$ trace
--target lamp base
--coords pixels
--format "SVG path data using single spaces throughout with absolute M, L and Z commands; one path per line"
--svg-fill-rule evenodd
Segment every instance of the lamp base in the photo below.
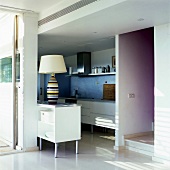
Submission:
M 48 103 L 52 105 L 56 105 L 58 100 L 58 96 L 59 92 L 58 83 L 55 77 L 55 74 L 51 74 L 51 77 L 48 83 L 47 88 L 47 95 Z

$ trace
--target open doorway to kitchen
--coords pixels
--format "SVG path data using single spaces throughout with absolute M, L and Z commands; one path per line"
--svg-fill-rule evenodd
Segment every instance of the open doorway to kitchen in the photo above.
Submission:
M 20 67 L 18 63 L 19 61 L 19 53 L 17 53 L 17 47 L 18 49 L 17 40 L 17 24 L 17 18 L 16 14 L 2 11 L 0 11 L 0 38 L 1 36 L 0 43 L 0 97 L 0 155 L 5 153 L 7 152 L 11 152 L 15 151 L 17 142 L 17 101 L 16 103 L 17 97 L 17 91 L 16 87 L 19 80 L 19 67 Z

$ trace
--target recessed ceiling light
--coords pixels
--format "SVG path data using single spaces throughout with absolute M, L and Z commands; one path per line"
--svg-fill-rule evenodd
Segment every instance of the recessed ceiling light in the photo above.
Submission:
M 144 21 L 144 18 L 139 18 L 138 21 Z

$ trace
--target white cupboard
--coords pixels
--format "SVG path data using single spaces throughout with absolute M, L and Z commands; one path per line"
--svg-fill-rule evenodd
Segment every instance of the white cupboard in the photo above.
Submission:
M 81 122 L 87 124 L 99 126 L 108 128 L 113 129 L 115 129 L 115 102 L 107 101 L 94 101 L 78 100 L 77 103 L 82 105 L 81 116 Z
M 61 104 L 53 105 L 43 104 L 39 104 L 38 107 L 39 112 L 38 115 L 38 136 L 40 139 L 40 150 L 42 150 L 42 139 L 55 143 L 55 157 L 57 157 L 57 149 L 58 143 L 63 142 L 72 141 L 76 141 L 76 154 L 78 151 L 78 142 L 81 138 L 81 107 L 80 105 L 72 104 Z
M 81 122 L 87 124 L 91 124 L 90 113 L 91 103 L 88 101 L 79 101 L 78 99 L 77 103 L 82 105 L 81 110 Z

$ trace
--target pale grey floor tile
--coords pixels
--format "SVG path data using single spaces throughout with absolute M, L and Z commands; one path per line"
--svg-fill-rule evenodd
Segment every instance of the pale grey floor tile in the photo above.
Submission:
M 71 142 L 65 143 L 60 144 L 58 150 L 58 158 L 54 158 L 54 145 L 49 143 L 46 146 L 46 142 L 43 142 L 43 150 L 40 152 L 29 152 L 0 156 L 0 170 L 169 170 L 170 168 L 162 164 L 158 163 L 152 161 L 150 157 L 130 151 L 125 150 L 120 152 L 118 152 L 113 149 L 114 141 L 110 134 L 104 133 L 99 133 L 91 134 L 88 132 L 83 132 L 82 139 L 79 144 L 79 153 L 77 156 L 75 153 L 75 142 Z M 105 137 L 109 138 L 109 137 L 113 140 L 106 139 Z

